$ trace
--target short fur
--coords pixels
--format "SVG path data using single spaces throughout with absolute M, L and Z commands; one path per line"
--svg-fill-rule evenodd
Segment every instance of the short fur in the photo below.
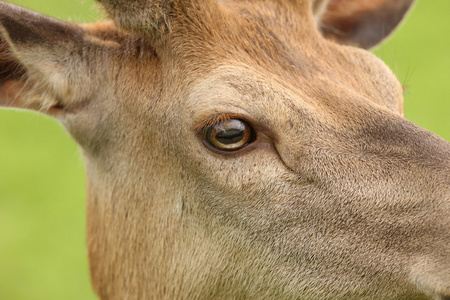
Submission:
M 338 27 L 322 36 L 323 25 L 342 24 L 342 12 L 336 2 L 295 0 L 229 1 L 138 1 L 102 0 L 113 21 L 83 25 L 65 24 L 0 1 L 1 65 L 0 104 L 39 110 L 58 119 L 81 147 L 85 158 L 88 181 L 88 246 L 93 287 L 101 299 L 433 299 L 450 299 L 450 146 L 446 141 L 402 118 L 402 88 L 390 70 L 372 54 L 361 49 L 342 45 L 373 46 L 393 30 L 411 5 L 411 1 L 405 0 L 401 9 L 386 9 L 385 1 L 351 1 L 355 12 L 373 16 L 374 27 L 362 24 L 365 33 L 377 30 L 380 20 L 390 20 L 386 32 L 346 39 Z M 229 117 L 245 119 L 256 131 L 255 141 L 237 152 L 225 153 L 206 147 L 198 128 Z M 345 28 L 357 33 L 362 22 L 350 21 Z

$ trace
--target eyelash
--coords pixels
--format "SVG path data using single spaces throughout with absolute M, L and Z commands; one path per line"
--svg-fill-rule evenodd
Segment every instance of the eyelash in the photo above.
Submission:
M 241 115 L 237 114 L 233 114 L 229 113 L 231 114 L 220 114 L 205 120 L 194 127 L 195 132 L 196 131 L 201 132 L 207 129 L 208 128 L 223 122 L 233 119 L 243 120 L 244 122 L 248 123 Z

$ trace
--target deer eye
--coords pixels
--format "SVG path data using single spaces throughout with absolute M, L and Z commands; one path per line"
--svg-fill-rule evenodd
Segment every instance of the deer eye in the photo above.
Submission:
M 206 141 L 215 148 L 224 151 L 234 151 L 238 150 L 242 148 L 248 144 L 253 141 L 253 129 L 245 122 L 241 120 L 237 119 L 231 119 L 227 120 L 221 121 L 205 128 L 204 135 Z

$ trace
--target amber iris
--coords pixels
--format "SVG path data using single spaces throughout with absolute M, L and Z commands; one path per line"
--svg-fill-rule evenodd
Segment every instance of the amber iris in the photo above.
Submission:
M 241 120 L 237 119 L 231 119 L 222 121 L 212 125 L 205 130 L 205 138 L 207 142 L 215 148 L 224 151 L 234 151 L 238 150 L 242 148 L 252 141 L 253 135 L 253 131 L 251 127 L 245 122 Z

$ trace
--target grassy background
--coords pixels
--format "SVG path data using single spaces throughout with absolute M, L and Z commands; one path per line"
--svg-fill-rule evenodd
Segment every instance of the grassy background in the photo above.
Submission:
M 90 287 L 85 239 L 85 196 L 83 163 L 76 146 L 56 122 L 47 117 L 29 112 L 10 110 L 0 110 L 0 300 L 59 299 L 96 299 Z M 405 96 L 405 107 L 406 117 L 421 126 L 438 134 L 450 141 L 450 32 L 450 0 L 425 1 L 421 0 L 405 24 L 391 39 L 374 52 L 395 71 L 402 83 L 408 87 Z M 18 0 L 9 2 L 16 3 L 46 14 L 68 20 L 83 22 L 95 20 L 98 16 L 92 1 L 60 0 Z

